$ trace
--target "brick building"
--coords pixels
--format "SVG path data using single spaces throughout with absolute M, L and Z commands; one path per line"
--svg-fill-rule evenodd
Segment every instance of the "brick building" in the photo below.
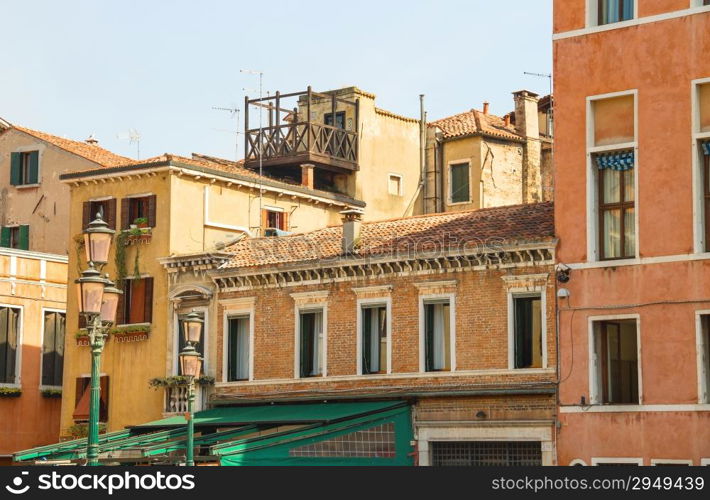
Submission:
M 244 240 L 224 250 L 234 255 L 217 270 L 209 272 L 217 286 L 217 317 L 206 328 L 216 356 L 206 361 L 216 367 L 216 387 L 209 404 L 224 409 L 276 403 L 300 404 L 328 401 L 401 401 L 411 406 L 414 435 L 400 442 L 417 444 L 408 450 L 420 465 L 445 464 L 555 464 L 554 435 L 556 364 L 553 261 L 555 244 L 551 204 L 543 203 L 416 217 L 360 224 L 353 216 L 342 225 L 301 235 Z M 249 463 L 246 451 L 239 460 Z

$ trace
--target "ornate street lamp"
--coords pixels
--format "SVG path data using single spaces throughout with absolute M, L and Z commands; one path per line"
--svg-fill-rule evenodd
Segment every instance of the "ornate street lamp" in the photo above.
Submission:
M 186 466 L 194 466 L 194 421 L 193 406 L 195 398 L 195 379 L 200 377 L 202 366 L 202 358 L 199 352 L 195 349 L 194 345 L 199 343 L 204 322 L 197 313 L 193 311 L 187 316 L 183 322 L 183 332 L 186 344 L 179 355 L 181 371 L 182 375 L 187 378 L 188 386 L 188 412 L 186 416 L 188 429 L 187 435 L 186 454 Z
M 84 232 L 86 255 L 89 266 L 76 281 L 79 314 L 85 317 L 88 331 L 92 357 L 92 362 L 89 419 L 89 425 L 87 441 L 87 464 L 93 466 L 98 465 L 99 448 L 98 443 L 100 392 L 100 360 L 109 328 L 115 321 L 118 302 L 121 293 L 109 279 L 101 276 L 95 266 L 102 267 L 107 263 L 112 237 L 114 233 L 98 215 Z
M 92 263 L 100 269 L 108 262 L 108 256 L 113 235 L 115 231 L 109 228 L 107 223 L 102 220 L 100 213 L 97 213 L 95 218 L 84 231 L 84 237 L 86 258 L 87 262 Z

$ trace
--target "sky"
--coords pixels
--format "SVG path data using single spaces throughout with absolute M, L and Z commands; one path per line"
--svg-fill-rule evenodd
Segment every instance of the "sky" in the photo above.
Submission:
M 405 116 L 419 117 L 419 94 L 425 94 L 425 106 L 430 121 L 491 103 L 490 112 L 501 116 L 513 109 L 512 92 L 525 88 L 544 95 L 550 92 L 548 78 L 524 75 L 524 71 L 549 75 L 552 68 L 551 34 L 552 0 L 408 0 L 342 2 L 313 0 L 288 1 L 166 0 L 22 0 L 0 0 L 3 22 L 0 53 L 0 116 L 12 123 L 81 141 L 93 133 L 103 148 L 137 159 L 138 145 L 127 138 L 130 129 L 140 132 L 140 159 L 168 152 L 188 156 L 193 152 L 235 158 L 236 115 L 213 107 L 244 108 L 244 95 L 258 96 L 258 76 L 240 70 L 262 71 L 264 92 L 296 92 L 311 85 L 316 92 L 353 85 L 377 95 L 376 106 Z M 238 158 L 243 157 L 243 142 L 239 136 Z

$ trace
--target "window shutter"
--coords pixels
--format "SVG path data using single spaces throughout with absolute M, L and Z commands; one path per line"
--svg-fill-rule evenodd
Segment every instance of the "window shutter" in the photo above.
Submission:
M 372 315 L 373 309 L 369 308 L 363 308 L 361 317 L 362 325 L 362 351 L 363 355 L 362 364 L 362 374 L 369 374 L 371 371 L 371 360 L 372 354 L 371 349 L 372 341 L 371 343 L 372 329 Z
M 108 422 L 109 398 L 109 376 L 100 376 L 100 397 L 99 420 L 102 422 Z
M 29 153 L 29 173 L 28 178 L 29 184 L 37 184 L 39 181 L 39 151 L 33 151 Z
M 121 201 L 121 229 L 123 230 L 128 229 L 130 224 L 129 220 L 129 216 L 130 198 L 123 198 Z
M 124 279 L 122 282 L 117 282 L 117 287 L 123 291 L 123 294 L 120 294 L 117 306 L 117 311 L 116 316 L 115 325 L 120 325 L 125 324 L 125 312 L 126 296 L 128 292 L 127 288 L 129 287 L 128 281 Z
M 261 225 L 262 231 L 261 236 L 265 236 L 264 231 L 268 226 L 268 215 L 269 211 L 265 209 L 262 209 L 261 219 Z
M 18 248 L 24 250 L 29 250 L 29 225 L 20 225 L 19 228 L 19 244 Z
M 21 174 L 21 170 L 22 154 L 18 152 L 12 152 L 11 155 L 11 185 L 19 185 L 22 183 Z
M 42 385 L 54 385 L 54 375 L 56 359 L 56 322 L 55 317 L 58 313 L 50 312 L 44 312 L 44 319 L 43 343 L 42 350 Z
M 116 198 L 112 198 L 106 201 L 106 221 L 110 229 L 116 229 Z
M 152 312 L 153 290 L 153 278 L 152 277 L 148 278 L 142 278 L 145 283 L 144 298 L 144 321 L 148 323 L 152 323 Z
M 148 226 L 155 229 L 156 223 L 156 202 L 157 198 L 155 194 L 148 197 Z
M 91 202 L 89 201 L 85 201 L 87 202 L 83 202 L 82 215 L 82 230 L 88 227 L 88 226 L 91 221 Z
M 285 211 L 282 214 L 282 225 L 281 229 L 285 231 L 289 231 L 289 212 Z
M 3 226 L 0 232 L 0 247 L 2 247 L 9 248 L 10 246 L 11 233 L 11 229 L 8 227 Z
M 434 326 L 435 306 L 432 304 L 426 304 L 425 307 L 425 371 L 431 371 L 434 367 Z

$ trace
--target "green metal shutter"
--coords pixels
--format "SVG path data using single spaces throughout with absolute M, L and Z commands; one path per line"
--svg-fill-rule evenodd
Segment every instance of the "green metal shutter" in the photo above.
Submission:
M 434 324 L 435 304 L 426 304 L 425 307 L 425 371 L 431 371 L 434 367 Z
M 29 250 L 29 225 L 20 225 L 19 228 L 19 244 L 17 248 L 24 250 Z
M 0 247 L 9 248 L 10 246 L 11 233 L 11 229 L 9 227 L 5 227 L 3 226 L 0 233 Z
M 29 184 L 37 184 L 39 181 L 39 177 L 38 173 L 39 167 L 39 151 L 33 151 L 29 153 L 29 173 L 28 180 Z
M 21 174 L 21 164 L 22 160 L 21 153 L 13 152 L 11 155 L 11 185 L 19 185 L 22 183 Z
M 450 175 L 451 173 L 451 202 L 454 203 L 465 202 L 470 201 L 469 172 L 469 163 L 451 165 Z

